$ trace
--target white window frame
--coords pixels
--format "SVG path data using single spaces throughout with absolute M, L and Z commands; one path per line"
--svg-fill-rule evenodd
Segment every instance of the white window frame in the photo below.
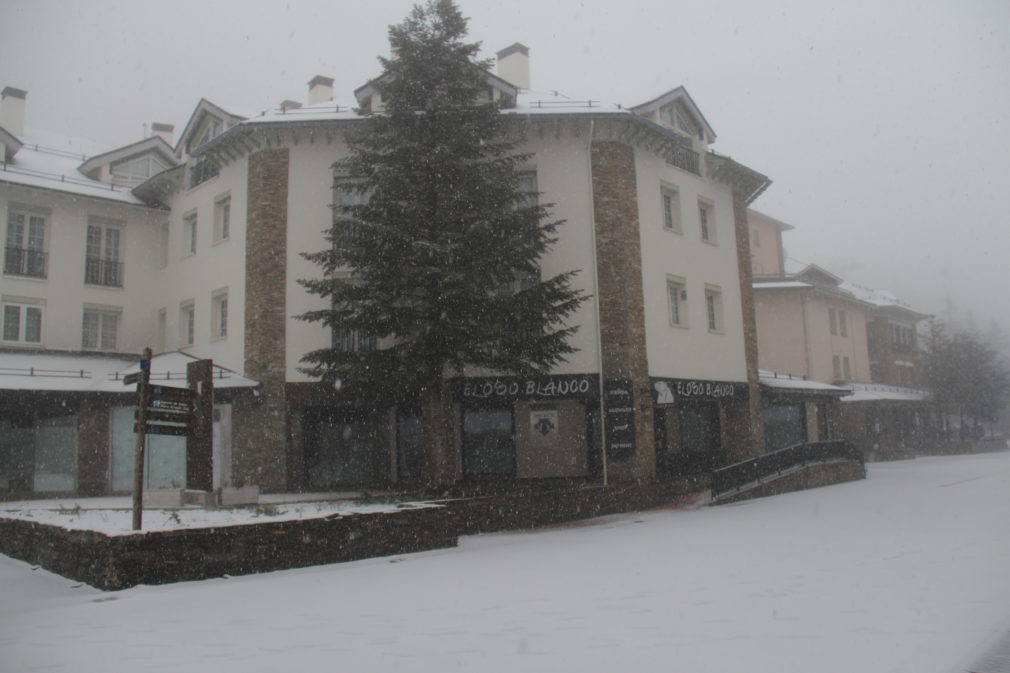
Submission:
M 222 288 L 213 292 L 211 298 L 211 338 L 214 340 L 222 340 L 227 338 L 228 334 L 228 307 L 229 295 L 228 288 Z
M 30 256 L 33 252 L 41 257 L 35 264 L 41 264 L 41 271 L 37 273 L 23 273 L 17 272 L 8 274 L 26 278 L 32 278 L 42 280 L 46 279 L 48 275 L 47 262 L 50 233 L 49 228 L 50 212 L 45 210 L 10 204 L 7 214 L 4 243 L 4 263 L 3 272 L 7 275 L 9 267 L 8 263 L 9 249 L 13 248 L 21 251 Z M 19 232 L 15 241 L 15 218 L 21 218 L 17 225 Z M 29 260 L 25 260 L 25 267 L 31 267 L 36 266 Z M 41 231 L 41 242 L 38 236 L 32 234 Z
M 180 342 L 183 347 L 193 346 L 195 342 L 196 313 L 195 308 L 195 300 L 191 299 L 180 303 L 179 312 L 179 338 Z
M 198 248 L 197 241 L 199 223 L 198 212 L 194 210 L 187 213 L 183 216 L 182 239 L 181 249 L 183 258 L 195 255 Z
M 0 343 L 7 345 L 32 346 L 40 346 L 44 343 L 45 331 L 45 301 L 9 297 L 0 300 Z M 27 340 L 29 323 L 28 315 L 31 310 L 37 311 L 38 317 L 38 340 Z M 16 309 L 17 315 L 17 333 L 13 339 L 8 339 L 7 335 L 9 327 L 7 320 L 10 313 L 9 309 Z
M 220 243 L 229 240 L 230 236 L 231 222 L 231 197 L 230 192 L 221 195 L 216 198 L 214 204 L 214 243 Z
M 667 304 L 669 321 L 671 326 L 681 328 L 688 328 L 688 303 L 687 284 L 684 278 L 673 276 L 667 276 L 666 280 L 667 294 Z
M 702 241 L 713 245 L 717 244 L 718 240 L 714 202 L 699 197 L 698 204 L 698 212 L 700 237 Z
M 838 331 L 837 312 L 835 308 L 829 306 L 828 310 L 828 314 L 829 330 L 830 335 L 834 336 L 838 336 Z
M 92 351 L 115 352 L 119 350 L 122 318 L 122 309 L 118 307 L 95 306 L 85 305 L 82 316 L 82 336 L 81 340 L 82 350 Z M 93 341 L 89 336 L 89 319 L 94 321 Z
M 723 299 L 721 287 L 713 285 L 706 284 L 705 289 L 705 296 L 706 314 L 708 330 L 711 333 L 723 334 L 725 330 L 723 310 Z
M 121 288 L 125 286 L 125 224 L 121 221 L 92 216 L 88 216 L 85 244 L 85 283 L 94 286 Z M 99 264 L 96 275 L 88 271 L 88 262 Z M 98 233 L 97 241 L 91 237 L 94 231 Z
M 680 234 L 683 233 L 680 193 L 676 187 L 664 183 L 661 187 L 661 196 L 660 200 L 661 216 L 664 230 Z
M 837 313 L 838 325 L 839 336 L 842 337 L 847 338 L 848 334 L 847 319 L 847 313 L 845 309 L 838 309 Z
M 155 155 L 149 154 L 145 154 L 138 157 L 129 158 L 112 165 L 110 169 L 111 174 L 118 178 L 135 181 L 143 181 L 163 171 L 169 167 L 158 159 Z M 135 165 L 146 167 L 146 171 L 126 172 L 122 170 L 124 166 Z

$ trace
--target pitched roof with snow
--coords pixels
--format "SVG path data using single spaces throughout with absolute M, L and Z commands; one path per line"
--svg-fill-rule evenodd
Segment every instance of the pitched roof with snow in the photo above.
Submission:
M 132 194 L 129 188 L 108 184 L 89 178 L 81 172 L 80 167 L 92 155 L 108 154 L 104 149 L 92 142 L 29 129 L 20 140 L 23 144 L 11 161 L 0 164 L 0 183 L 7 183 L 120 202 L 126 204 L 142 206 L 143 202 Z
M 136 391 L 136 385 L 126 386 L 122 383 L 124 376 L 139 371 L 139 357 L 118 354 L 40 352 L 26 351 L 0 351 L 0 391 L 35 391 L 128 393 Z M 151 383 L 182 387 L 186 385 L 186 365 L 199 359 L 181 352 L 170 352 L 154 356 L 151 363 Z M 258 386 L 258 382 L 240 375 L 228 369 L 214 365 L 213 374 L 215 388 L 245 388 Z

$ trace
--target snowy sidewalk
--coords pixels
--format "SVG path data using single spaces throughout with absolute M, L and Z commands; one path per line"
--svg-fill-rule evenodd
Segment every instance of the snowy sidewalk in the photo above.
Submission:
M 1010 632 L 1009 632 L 999 640 L 973 665 L 967 669 L 968 673 L 1010 673 Z
M 257 575 L 104 593 L 0 556 L 0 672 L 43 670 L 82 673 L 185 670 L 195 672 L 297 670 L 547 672 L 780 673 L 962 673 L 985 656 L 992 662 L 1010 624 L 1010 542 L 1006 520 L 1010 507 L 1010 452 L 871 464 L 867 480 L 718 507 L 685 511 L 667 510 L 610 517 L 594 526 L 464 537 L 459 548 Z

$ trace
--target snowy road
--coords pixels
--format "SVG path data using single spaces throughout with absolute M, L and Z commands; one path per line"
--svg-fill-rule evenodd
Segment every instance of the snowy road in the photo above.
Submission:
M 103 593 L 0 556 L 0 670 L 5 672 L 262 671 L 579 671 L 920 673 L 961 671 L 1010 627 L 1010 452 L 871 465 L 867 481 L 716 508 L 616 516 L 587 525 L 527 534 L 502 534 L 464 538 L 456 549 L 269 574 Z

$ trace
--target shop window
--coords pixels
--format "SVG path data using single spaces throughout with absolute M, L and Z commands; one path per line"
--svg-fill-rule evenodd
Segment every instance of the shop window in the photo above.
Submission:
M 397 413 L 397 479 L 402 480 L 415 480 L 421 478 L 424 462 L 423 427 L 420 410 L 413 408 L 400 408 Z
M 463 413 L 463 462 L 464 472 L 468 475 L 515 475 L 515 447 L 513 435 L 514 426 L 512 408 L 465 409 Z
M 322 410 L 306 415 L 305 476 L 306 484 L 312 488 L 325 488 L 366 485 L 388 480 L 389 450 L 375 423 L 364 417 L 354 417 Z

